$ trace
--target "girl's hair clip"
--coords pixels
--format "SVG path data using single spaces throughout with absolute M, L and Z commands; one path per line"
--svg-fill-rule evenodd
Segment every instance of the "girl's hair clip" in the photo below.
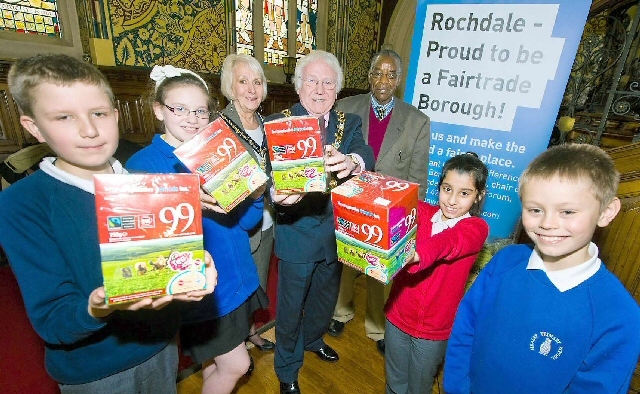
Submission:
M 150 74 L 150 78 L 155 81 L 155 89 L 157 90 L 158 86 L 167 78 L 173 78 L 179 76 L 183 74 L 190 74 L 196 77 L 201 81 L 208 93 L 209 91 L 207 84 L 203 78 L 194 72 L 190 70 L 179 68 L 169 65 L 161 66 L 157 65 L 153 67 L 153 68 Z

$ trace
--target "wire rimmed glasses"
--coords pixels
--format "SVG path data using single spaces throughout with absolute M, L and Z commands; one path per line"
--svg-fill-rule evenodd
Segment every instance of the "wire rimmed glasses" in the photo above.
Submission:
M 301 79 L 305 85 L 306 86 L 311 88 L 315 88 L 321 83 L 325 90 L 335 90 L 337 85 L 336 82 L 330 79 L 326 79 L 321 81 L 318 78 L 314 77 L 302 77 Z
M 163 103 L 164 106 L 177 116 L 181 117 L 185 117 L 189 115 L 192 111 L 196 117 L 200 119 L 209 119 L 212 112 L 205 108 L 200 108 L 193 110 L 187 108 L 182 106 L 178 106 L 172 107 L 168 105 Z

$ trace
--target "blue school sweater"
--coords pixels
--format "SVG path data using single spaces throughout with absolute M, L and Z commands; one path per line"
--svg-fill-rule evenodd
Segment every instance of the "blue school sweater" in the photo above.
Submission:
M 248 231 L 256 227 L 262 219 L 263 197 L 255 200 L 248 198 L 226 215 L 210 211 L 203 211 L 203 229 L 204 247 L 213 257 L 218 274 L 218 282 L 213 294 L 205 297 L 202 301 L 185 305 L 183 319 L 184 324 L 217 318 L 233 311 L 249 298 L 259 288 L 259 280 L 256 267 L 251 254 Z M 151 144 L 134 154 L 126 163 L 126 168 L 131 172 L 166 173 L 189 173 L 188 169 L 181 163 L 173 153 L 174 148 L 161 138 L 160 135 L 155 135 Z
M 103 285 L 94 194 L 55 178 L 40 170 L 14 184 L 0 193 L 0 242 L 6 253 L 19 285 L 30 321 L 38 335 L 46 342 L 45 357 L 46 369 L 52 378 L 63 384 L 80 384 L 94 381 L 139 365 L 163 349 L 176 335 L 180 323 L 177 305 L 169 305 L 161 310 L 117 311 L 104 320 L 91 317 L 88 312 L 88 297 L 93 290 Z
M 640 308 L 616 277 L 602 265 L 594 275 L 574 288 L 561 292 L 551 283 L 543 270 L 526 270 L 532 248 L 527 245 L 512 245 L 500 251 L 480 274 L 460 304 L 446 353 L 444 382 L 446 393 L 599 393 L 626 393 L 640 353 Z

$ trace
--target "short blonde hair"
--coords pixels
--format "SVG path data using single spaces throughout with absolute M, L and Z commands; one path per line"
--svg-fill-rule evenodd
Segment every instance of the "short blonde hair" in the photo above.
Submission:
M 42 54 L 20 59 L 13 64 L 8 74 L 8 83 L 10 91 L 21 112 L 25 115 L 33 117 L 34 91 L 40 84 L 45 83 L 66 86 L 79 82 L 100 86 L 108 96 L 112 104 L 115 105 L 114 93 L 104 75 L 92 64 L 64 54 L 50 53 L 52 54 Z
M 234 98 L 232 93 L 233 79 L 233 72 L 238 64 L 243 64 L 247 66 L 257 74 L 259 75 L 264 88 L 263 91 L 262 102 L 267 96 L 267 80 L 263 69 L 259 62 L 255 58 L 245 54 L 230 54 L 225 59 L 222 66 L 221 75 L 221 89 L 222 93 L 229 101 L 233 101 Z
M 615 167 L 614 162 L 606 152 L 597 146 L 586 144 L 566 144 L 549 148 L 533 160 L 524 171 L 519 180 L 519 194 L 522 199 L 522 189 L 534 178 L 547 180 L 557 176 L 561 178 L 575 181 L 582 180 L 590 182 L 595 197 L 600 203 L 600 211 L 604 210 L 616 196 L 619 182 L 619 174 Z

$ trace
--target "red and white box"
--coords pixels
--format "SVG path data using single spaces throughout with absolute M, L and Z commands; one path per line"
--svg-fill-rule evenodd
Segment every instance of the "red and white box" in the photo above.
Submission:
M 215 198 L 222 209 L 229 212 L 254 191 L 267 182 L 268 177 L 223 119 L 218 118 L 204 128 L 191 139 L 173 151 L 176 156 L 191 172 L 199 175 L 204 190 Z
M 313 192 L 325 192 L 327 188 L 327 177 L 325 172 L 323 155 L 324 149 L 324 130 L 318 118 L 310 116 L 292 116 L 265 122 L 264 126 L 269 150 L 274 188 L 279 194 L 287 194 Z
M 102 267 L 107 305 L 133 301 L 148 297 L 158 297 L 206 288 L 201 209 L 199 195 L 200 186 L 198 176 L 193 174 L 102 174 L 94 176 L 96 208 Z
M 332 200 L 334 212 L 334 220 L 338 249 L 338 259 L 343 263 L 353 267 L 384 283 L 388 283 L 398 271 L 412 259 L 415 252 L 418 194 L 419 185 L 393 177 L 367 171 L 363 172 L 332 190 Z

